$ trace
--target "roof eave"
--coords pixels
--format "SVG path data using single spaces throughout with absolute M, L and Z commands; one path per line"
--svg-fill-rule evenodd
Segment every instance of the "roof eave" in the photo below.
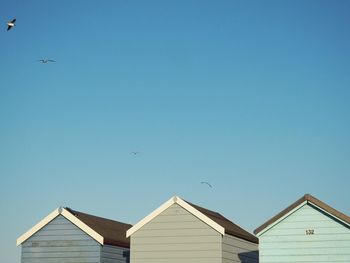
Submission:
M 254 233 L 257 237 L 261 236 L 264 233 L 270 229 L 284 219 L 294 212 L 299 209 L 307 203 L 306 199 L 305 201 L 301 203 L 287 213 L 277 219 L 266 226 L 265 226 L 262 228 L 261 228 L 263 225 L 255 230 Z
M 91 237 L 95 240 L 102 245 L 104 244 L 104 237 L 99 234 L 94 230 L 79 219 L 73 215 L 67 210 L 65 208 L 59 207 L 52 212 L 38 223 L 21 236 L 18 238 L 16 242 L 17 246 L 21 245 L 24 242 L 54 219 L 55 218 L 60 215 L 64 216 L 65 218 L 82 230 Z
M 40 221 L 34 226 L 22 235 L 16 240 L 16 245 L 18 246 L 20 245 L 34 234 L 37 232 L 46 225 L 60 214 L 60 209 L 62 208 L 57 208 L 44 218 Z
M 196 209 L 178 196 L 174 196 L 167 201 L 144 218 L 132 227 L 126 232 L 126 237 L 130 237 L 131 235 L 137 231 L 142 227 L 168 208 L 172 205 L 176 203 L 189 212 L 210 226 L 217 231 L 222 235 L 225 235 L 225 229 L 214 221 Z
M 287 217 L 306 204 L 309 204 L 313 206 L 339 221 L 340 222 L 350 227 L 350 218 L 346 215 L 331 207 L 325 203 L 309 194 L 305 194 L 302 198 L 299 199 L 291 205 L 267 221 L 262 225 L 255 230 L 254 233 L 258 237 Z

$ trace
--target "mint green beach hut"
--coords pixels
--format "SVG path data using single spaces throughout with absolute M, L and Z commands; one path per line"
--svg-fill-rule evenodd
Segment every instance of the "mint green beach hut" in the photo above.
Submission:
M 259 263 L 327 263 L 350 262 L 350 217 L 340 212 L 314 197 L 307 194 L 288 207 L 259 227 L 253 232 L 259 237 Z

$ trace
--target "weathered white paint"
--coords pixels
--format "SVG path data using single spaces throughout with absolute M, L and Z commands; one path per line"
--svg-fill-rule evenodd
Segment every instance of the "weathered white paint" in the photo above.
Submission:
M 130 263 L 129 249 L 108 245 L 101 245 L 88 234 L 62 215 L 59 215 L 52 220 L 38 231 L 22 243 L 21 263 L 106 263 Z
M 38 231 L 43 227 L 49 223 L 49 222 L 55 218 L 60 214 L 59 209 L 60 208 L 57 208 L 47 216 L 39 222 L 33 227 L 17 239 L 17 246 L 21 244 L 31 236 Z
M 350 227 L 324 211 L 311 204 L 307 203 L 300 207 L 288 216 L 265 232 L 259 238 L 259 251 L 260 263 L 270 263 L 277 262 L 281 263 L 288 262 L 310 262 L 325 263 L 350 262 Z M 305 230 L 314 230 L 314 235 L 307 235 Z
M 61 215 L 59 215 L 48 224 L 35 233 L 22 243 L 21 263 L 96 263 L 100 263 L 101 245 L 79 228 Z
M 104 242 L 104 238 L 99 234 L 80 220 L 65 209 L 61 207 L 56 209 L 25 233 L 17 239 L 17 246 L 21 244 L 41 229 L 49 223 L 58 216 L 61 215 L 65 217 L 67 219 L 72 223 L 89 235 L 94 239 L 101 244 L 105 243 Z

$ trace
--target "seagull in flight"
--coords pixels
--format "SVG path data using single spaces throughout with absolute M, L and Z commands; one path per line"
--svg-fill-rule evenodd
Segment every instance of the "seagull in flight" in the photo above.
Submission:
M 15 26 L 16 18 L 15 19 L 11 20 L 13 21 L 7 22 L 7 27 L 8 25 L 7 30 L 8 31 L 14 27 Z
M 50 62 L 57 62 L 55 60 L 49 59 L 41 59 L 37 61 L 43 63 L 41 64 L 46 64 Z
M 201 184 L 205 184 L 209 186 L 211 189 L 212 187 L 212 185 L 208 182 L 204 181 L 202 182 L 201 183 Z

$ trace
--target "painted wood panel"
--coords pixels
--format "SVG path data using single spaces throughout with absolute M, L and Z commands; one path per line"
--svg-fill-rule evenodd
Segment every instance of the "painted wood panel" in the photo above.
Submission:
M 130 249 L 126 248 L 119 247 L 107 245 L 104 245 L 101 250 L 101 263 L 130 263 Z
M 240 239 L 230 235 L 225 235 L 222 239 L 222 262 L 225 263 L 231 263 L 235 262 L 246 263 L 258 263 L 258 245 L 251 242 Z
M 334 263 L 339 262 L 350 262 L 350 228 L 314 206 L 309 204 L 306 204 L 260 236 L 259 243 L 260 263 L 286 262 L 290 263 L 303 262 L 314 262 L 321 263 L 330 262 Z M 312 230 L 313 234 L 307 233 L 307 230 Z
M 40 230 L 22 244 L 21 262 L 24 263 L 100 263 L 101 249 L 101 245 L 80 229 L 62 216 L 60 215 L 53 220 L 47 225 Z
M 221 263 L 222 250 L 221 243 L 221 234 L 197 218 L 177 204 L 174 204 L 145 225 L 131 236 L 131 263 L 180 263 Z
M 187 247 L 189 244 L 204 243 L 211 243 L 209 244 L 217 243 L 217 239 L 218 239 L 216 235 L 212 235 L 214 236 L 207 236 L 203 238 L 199 236 L 186 236 L 186 238 L 175 236 L 170 236 L 158 238 L 153 237 L 153 236 L 149 237 L 145 236 L 141 237 L 138 237 L 132 241 L 134 245 L 157 244 L 187 244 Z

